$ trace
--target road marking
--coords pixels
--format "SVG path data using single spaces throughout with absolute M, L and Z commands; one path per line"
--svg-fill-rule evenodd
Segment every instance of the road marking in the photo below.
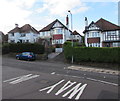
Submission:
M 75 100 L 78 100 L 82 94 L 87 85 L 87 84 L 85 84 L 81 86 L 81 83 L 78 83 L 77 85 L 67 92 L 67 93 L 65 93 L 62 97 L 66 97 L 69 94 L 71 95 L 67 98 L 72 99 L 72 97 L 74 97 L 74 95 L 76 95 L 78 93 L 78 95 L 76 97 Z M 78 92 L 79 92 L 79 93 Z M 71 94 L 70 93 L 71 93 Z
M 14 78 L 7 80 L 6 80 L 2 82 L 7 82 L 12 81 L 19 78 L 24 77 L 31 76 L 33 74 L 27 74 L 29 75 L 25 75 Z
M 64 86 L 58 90 L 55 94 L 56 95 L 58 95 L 65 91 L 69 88 L 71 87 L 75 84 L 76 84 L 76 85 L 67 92 L 64 92 L 66 93 L 61 96 L 64 97 L 68 96 L 69 99 L 72 99 L 76 94 L 75 100 L 78 100 L 82 94 L 85 89 L 87 85 L 88 84 L 83 84 L 82 86 L 82 83 L 78 83 L 77 85 L 76 82 L 73 82 L 69 81 L 65 84 L 64 85 Z M 55 89 L 55 87 L 59 85 L 65 81 L 66 80 L 60 80 L 59 82 L 51 86 L 49 86 L 45 88 L 38 90 L 41 92 L 45 90 L 49 90 L 46 92 L 48 93 L 52 92 L 53 89 Z
M 56 73 L 54 72 L 51 73 L 52 75 Z
M 40 91 L 40 92 L 45 90 L 50 89 L 46 92 L 49 93 L 58 85 L 64 81 L 66 80 L 62 80 L 57 83 L 51 86 L 44 88 L 38 91 Z
M 54 95 L 57 95 L 61 93 L 75 84 L 77 82 L 73 82 L 69 81 Z
M 118 84 L 113 83 L 105 81 L 94 79 L 90 78 L 86 78 L 86 79 L 99 82 L 108 84 L 116 86 L 118 86 Z
M 2 81 L 5 82 L 9 82 L 9 84 L 15 84 L 20 83 L 24 81 L 26 81 L 30 79 L 32 79 L 38 77 L 39 77 L 39 75 L 27 74 L 29 75 L 25 75 L 14 78 L 8 80 Z
M 70 77 L 80 78 L 87 79 L 93 81 L 104 83 L 111 85 L 118 86 L 118 84 L 105 81 L 95 79 L 82 77 L 69 75 L 57 74 L 56 75 L 60 76 L 58 75 Z

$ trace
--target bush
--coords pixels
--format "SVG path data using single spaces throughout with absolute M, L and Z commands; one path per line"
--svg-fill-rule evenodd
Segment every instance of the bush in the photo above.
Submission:
M 9 43 L 11 44 L 7 44 L 3 45 L 2 50 L 3 50 L 3 54 L 9 53 L 10 52 L 15 53 L 28 52 L 26 51 L 32 52 L 36 54 L 43 54 L 44 52 L 44 46 L 40 44 L 34 43 L 35 44 L 27 43 Z M 5 52 L 4 53 L 4 51 L 5 51 Z
M 71 60 L 72 54 L 74 57 L 74 62 L 86 61 L 93 62 L 107 62 L 116 63 L 120 63 L 120 58 L 119 60 L 120 54 L 120 47 L 113 48 L 111 47 L 112 48 L 106 47 L 102 48 L 94 47 L 71 47 L 71 43 L 70 42 L 66 42 L 64 45 L 64 53 L 65 57 L 67 60 Z
M 10 52 L 9 49 L 9 44 L 3 44 L 2 47 L 2 54 L 8 54 Z

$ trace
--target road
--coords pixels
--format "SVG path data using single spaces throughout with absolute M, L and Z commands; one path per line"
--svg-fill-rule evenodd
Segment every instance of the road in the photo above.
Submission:
M 3 82 L 2 80 L 3 94 L 3 99 L 77 99 L 118 99 L 118 76 L 109 74 L 93 72 L 72 70 L 66 69 L 68 67 L 72 65 L 61 62 L 55 61 L 49 62 L 51 61 L 25 61 L 17 60 L 13 58 L 3 57 L 2 66 L 2 73 Z

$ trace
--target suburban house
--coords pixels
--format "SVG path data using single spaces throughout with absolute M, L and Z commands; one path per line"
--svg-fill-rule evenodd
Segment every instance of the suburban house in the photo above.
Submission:
M 73 41 L 76 42 L 82 43 L 83 42 L 82 39 L 83 35 L 82 37 L 76 30 L 72 33 Z
M 23 25 L 25 26 L 19 27 L 18 28 L 18 24 L 15 24 L 15 28 L 8 32 L 8 42 L 11 43 L 33 43 L 37 42 L 39 36 L 39 32 L 34 28 L 30 25 L 28 24 Z
M 0 43 L 4 42 L 3 41 L 4 35 L 2 31 L 0 31 Z
M 61 48 L 62 46 L 63 45 L 65 41 L 70 40 L 71 36 L 71 34 L 72 32 L 64 25 L 57 19 L 51 23 L 39 31 L 40 35 L 40 38 L 44 40 L 46 40 L 50 43 L 49 44 L 55 47 L 56 47 L 58 44 Z
M 114 24 L 102 18 L 97 21 L 98 22 L 94 22 L 92 21 L 88 26 L 88 22 L 87 18 L 85 18 L 85 22 L 86 24 L 85 29 L 83 33 L 85 34 L 85 45 L 88 47 L 120 47 L 120 26 Z

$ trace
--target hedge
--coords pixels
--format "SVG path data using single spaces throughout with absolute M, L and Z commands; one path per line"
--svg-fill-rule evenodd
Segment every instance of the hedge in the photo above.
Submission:
M 66 59 L 70 61 L 73 54 L 74 60 L 74 62 L 78 62 L 78 63 L 82 61 L 89 62 L 103 62 L 107 63 L 105 62 L 110 63 L 120 63 L 120 57 L 119 59 L 120 55 L 120 47 L 113 48 L 111 47 L 97 48 L 99 47 L 79 47 L 77 46 L 71 47 L 71 43 L 70 42 L 66 42 L 64 45 L 64 54 Z
M 36 54 L 43 54 L 45 49 L 44 50 L 44 46 L 40 44 L 36 43 L 32 44 L 33 43 L 11 43 L 7 44 L 4 44 L 2 47 L 2 53 L 5 54 L 12 52 L 12 53 L 16 53 L 27 52 L 27 51 L 32 52 Z

